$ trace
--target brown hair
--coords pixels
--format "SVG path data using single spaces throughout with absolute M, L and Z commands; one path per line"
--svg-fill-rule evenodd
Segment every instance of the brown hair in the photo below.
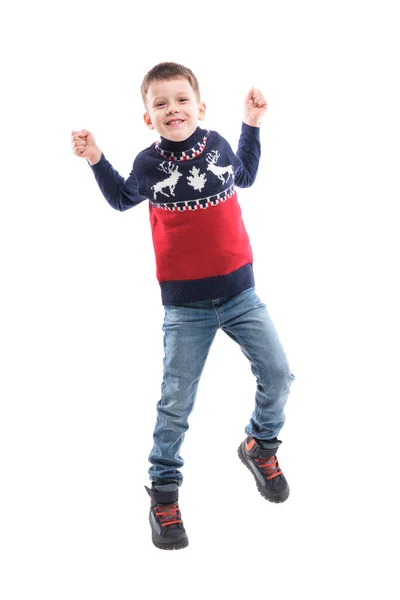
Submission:
M 170 80 L 181 77 L 188 80 L 196 95 L 199 102 L 200 100 L 200 92 L 198 80 L 192 71 L 188 68 L 173 62 L 162 62 L 153 67 L 144 77 L 141 87 L 141 92 L 144 105 L 146 102 L 146 98 L 149 86 L 151 82 L 157 80 L 159 81 Z

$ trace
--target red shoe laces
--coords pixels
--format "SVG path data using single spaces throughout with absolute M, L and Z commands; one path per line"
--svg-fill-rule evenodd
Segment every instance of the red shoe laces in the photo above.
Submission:
M 161 505 L 157 505 L 155 508 L 155 513 L 163 527 L 180 523 L 183 521 L 179 518 L 180 515 L 178 503 L 171 503 L 173 504 Z
M 264 471 L 267 476 L 268 480 L 283 474 L 280 470 L 278 460 L 275 456 L 268 458 L 256 458 L 254 459 L 260 468 Z

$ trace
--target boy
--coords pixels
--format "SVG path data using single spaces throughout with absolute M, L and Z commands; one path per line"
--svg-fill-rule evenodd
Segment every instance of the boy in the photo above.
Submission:
M 252 88 L 245 99 L 244 116 L 237 155 L 217 132 L 200 128 L 197 121 L 205 119 L 206 107 L 201 99 L 198 82 L 191 70 L 175 63 L 159 63 L 145 75 L 141 89 L 145 109 L 144 120 L 147 127 L 157 131 L 161 139 L 137 155 L 128 179 L 124 180 L 113 168 L 96 144 L 92 134 L 86 130 L 72 132 L 72 147 L 75 154 L 88 160 L 101 191 L 113 209 L 124 211 L 148 199 L 157 271 L 165 313 L 164 324 L 164 372 L 154 434 L 154 445 L 149 456 L 151 489 L 145 487 L 151 499 L 150 516 L 153 543 L 160 549 L 177 549 L 187 547 L 188 541 L 178 503 L 178 489 L 182 482 L 180 468 L 184 463 L 179 453 L 194 403 L 201 374 L 214 337 L 220 328 L 239 345 L 249 361 L 257 382 L 254 412 L 245 430 L 247 436 L 238 449 L 239 457 L 252 473 L 261 494 L 271 502 L 284 502 L 289 494 L 289 488 L 275 456 L 281 441 L 276 438 L 284 423 L 284 410 L 293 376 L 266 308 L 255 293 L 252 251 L 237 199 L 236 187 L 249 187 L 255 180 L 260 156 L 259 121 L 267 109 L 267 103 L 259 90 Z

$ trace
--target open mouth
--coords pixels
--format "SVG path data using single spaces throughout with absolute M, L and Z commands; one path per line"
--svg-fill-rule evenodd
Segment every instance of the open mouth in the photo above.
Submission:
M 172 119 L 174 120 L 167 121 L 166 125 L 167 124 L 169 126 L 177 126 L 183 123 L 185 121 L 181 119 Z

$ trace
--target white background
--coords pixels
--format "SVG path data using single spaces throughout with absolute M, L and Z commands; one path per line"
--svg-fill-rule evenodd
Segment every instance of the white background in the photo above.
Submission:
M 1 114 L 1 335 L 0 503 L 1 597 L 5 600 L 36 598 L 55 600 L 220 597 L 305 598 L 310 599 L 399 598 L 394 569 L 398 556 L 398 319 L 399 86 L 399 26 L 394 2 L 321 1 L 232 3 L 228 2 L 117 2 L 19 3 L 3 12 L 1 20 L 2 77 Z M 263 90 L 270 106 L 262 122 L 262 157 L 256 185 L 238 195 L 253 250 L 257 293 L 270 311 L 296 377 L 288 403 L 279 460 L 292 488 L 289 500 L 280 506 L 267 503 L 257 492 L 254 480 L 235 454 L 254 406 L 255 380 L 241 349 L 220 330 L 215 340 L 199 386 L 197 400 L 182 451 L 185 463 L 179 501 L 191 544 L 184 551 L 164 552 L 152 546 L 148 521 L 147 468 L 162 378 L 162 309 L 146 202 L 123 214 L 113 210 L 102 197 L 88 163 L 71 152 L 70 131 L 88 128 L 112 165 L 126 178 L 137 153 L 157 138 L 143 125 L 140 85 L 145 72 L 164 59 L 181 62 L 195 71 L 209 112 L 204 125 L 217 130 L 237 148 L 245 93 L 253 85 Z

